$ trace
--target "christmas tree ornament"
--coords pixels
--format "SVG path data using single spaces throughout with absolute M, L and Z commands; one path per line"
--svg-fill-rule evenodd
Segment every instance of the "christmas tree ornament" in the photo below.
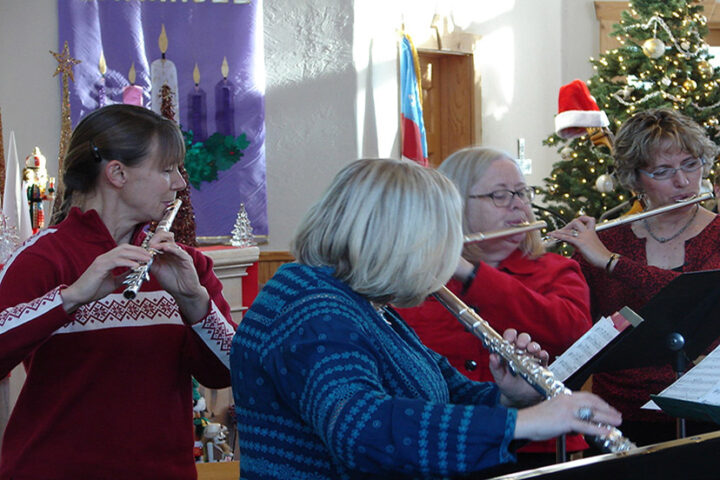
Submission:
M 662 41 L 656 38 L 652 38 L 645 41 L 642 46 L 642 50 L 645 55 L 650 58 L 657 59 L 664 55 L 666 46 Z
M 665 76 L 660 80 L 661 84 L 665 87 L 669 87 L 670 86 L 672 82 L 670 78 Z
M 241 247 L 248 247 L 256 245 L 255 239 L 252 233 L 252 228 L 244 203 L 241 203 L 234 227 L 231 233 L 231 240 L 230 242 L 232 246 Z
M 683 88 L 688 91 L 692 91 L 696 89 L 697 87 L 697 83 L 692 79 L 686 79 L 683 83 Z
M 606 173 L 598 176 L 595 183 L 595 186 L 598 191 L 602 193 L 611 193 L 614 189 L 614 181 L 612 176 Z
M 698 70 L 701 75 L 705 78 L 713 76 L 712 75 L 714 70 L 711 64 L 707 61 L 703 60 L 698 63 Z
M 687 51 L 689 50 L 691 45 L 689 41 L 682 41 L 680 44 L 681 48 L 685 51 Z
M 572 155 L 574 151 L 569 145 L 567 145 L 561 149 L 560 153 L 563 160 L 568 160 L 572 158 Z

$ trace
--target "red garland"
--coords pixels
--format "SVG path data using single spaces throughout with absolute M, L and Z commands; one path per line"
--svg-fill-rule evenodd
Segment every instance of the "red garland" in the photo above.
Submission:
M 162 116 L 166 118 L 174 120 L 175 116 L 175 112 L 173 106 L 173 93 L 171 89 L 167 84 L 163 84 L 160 90 L 161 102 L 161 106 L 160 111 Z
M 175 236 L 175 241 L 189 246 L 197 246 L 196 233 L 195 216 L 190 197 L 188 174 L 183 165 L 179 170 L 187 186 L 186 188 L 178 192 L 178 198 L 182 200 L 182 204 L 171 229 Z M 166 83 L 160 88 L 161 104 L 160 113 L 164 117 L 174 121 L 175 117 L 175 112 L 173 106 L 173 93 L 170 87 Z

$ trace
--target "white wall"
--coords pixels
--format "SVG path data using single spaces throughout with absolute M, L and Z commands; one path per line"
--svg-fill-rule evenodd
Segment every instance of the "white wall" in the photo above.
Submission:
M 20 0 L 0 0 L 0 110 L 2 114 L 4 147 L 6 156 L 11 131 L 15 132 L 19 158 L 23 159 L 32 152 L 33 146 L 39 146 L 48 161 L 48 169 L 51 176 L 56 176 L 60 125 L 60 90 L 58 77 L 52 77 L 58 64 L 48 50 L 58 51 L 58 20 L 56 0 L 42 0 L 31 2 Z
M 526 155 L 534 160 L 530 182 L 539 184 L 557 158 L 554 151 L 540 144 L 552 131 L 559 87 L 575 78 L 588 79 L 592 72 L 587 58 L 596 54 L 598 29 L 591 0 L 285 0 L 266 0 L 263 6 L 266 76 L 267 170 L 270 243 L 263 250 L 286 250 L 289 238 L 303 213 L 343 165 L 360 156 L 397 156 L 398 135 L 397 62 L 396 31 L 403 23 L 419 44 L 429 38 L 431 17 L 437 12 L 452 17 L 459 29 L 483 36 L 475 52 L 482 77 L 483 143 L 516 152 L 516 138 L 526 138 Z M 24 158 L 38 144 L 47 157 L 51 174 L 56 174 L 60 116 L 60 87 L 53 75 L 57 64 L 47 50 L 57 50 L 57 0 L 0 0 L 0 100 L 6 149 L 10 131 L 15 130 L 20 158 Z

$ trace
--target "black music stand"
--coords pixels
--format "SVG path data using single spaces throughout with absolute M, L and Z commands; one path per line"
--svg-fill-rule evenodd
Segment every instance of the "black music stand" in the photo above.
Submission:
M 687 358 L 694 359 L 704 352 L 720 334 L 720 270 L 705 271 L 681 274 L 667 285 L 637 313 L 645 320 L 637 326 L 624 332 L 564 382 L 571 389 L 579 389 L 592 373 L 609 372 L 633 368 L 670 364 L 678 376 L 684 373 L 685 367 L 682 360 Z M 678 419 L 678 435 L 682 437 L 684 433 L 684 419 Z M 678 342 L 678 334 L 684 342 Z

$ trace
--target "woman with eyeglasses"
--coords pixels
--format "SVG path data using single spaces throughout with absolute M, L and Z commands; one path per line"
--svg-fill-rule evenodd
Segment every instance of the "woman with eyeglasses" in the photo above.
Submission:
M 465 245 L 453 276 L 447 287 L 475 310 L 499 332 L 511 327 L 528 333 L 547 350 L 552 358 L 562 353 L 591 326 L 588 288 L 577 262 L 559 255 L 545 252 L 538 230 Z M 463 199 L 463 234 L 486 233 L 507 229 L 535 220 L 531 207 L 534 191 L 526 182 L 518 166 L 509 154 L 493 148 L 475 146 L 459 150 L 448 157 L 438 168 L 456 185 Z M 446 357 L 463 374 L 476 381 L 492 381 L 488 354 L 477 337 L 466 331 L 462 324 L 436 300 L 431 297 L 418 307 L 398 310 L 427 346 Z M 530 468 L 555 462 L 555 440 L 529 444 L 520 450 L 515 470 Z M 567 445 L 568 453 L 588 447 L 580 436 L 569 436 Z
M 595 233 L 595 218 L 580 216 L 552 235 L 573 245 L 590 288 L 593 319 L 609 315 L 625 306 L 638 310 L 680 273 L 720 268 L 720 221 L 714 213 L 696 203 L 615 228 Z M 699 193 L 702 179 L 708 174 L 718 153 L 718 148 L 694 121 L 672 109 L 651 109 L 634 115 L 621 126 L 615 139 L 614 154 L 617 179 L 623 186 L 640 194 L 648 210 L 692 198 Z M 660 368 L 643 368 L 593 375 L 593 391 L 620 409 L 624 415 L 623 432 L 639 445 L 674 439 L 676 435 L 675 420 L 661 412 L 640 409 L 649 399 L 650 393 L 658 393 L 674 381 L 674 371 L 669 366 Z M 688 433 L 698 433 L 718 426 L 692 424 L 688 422 Z

